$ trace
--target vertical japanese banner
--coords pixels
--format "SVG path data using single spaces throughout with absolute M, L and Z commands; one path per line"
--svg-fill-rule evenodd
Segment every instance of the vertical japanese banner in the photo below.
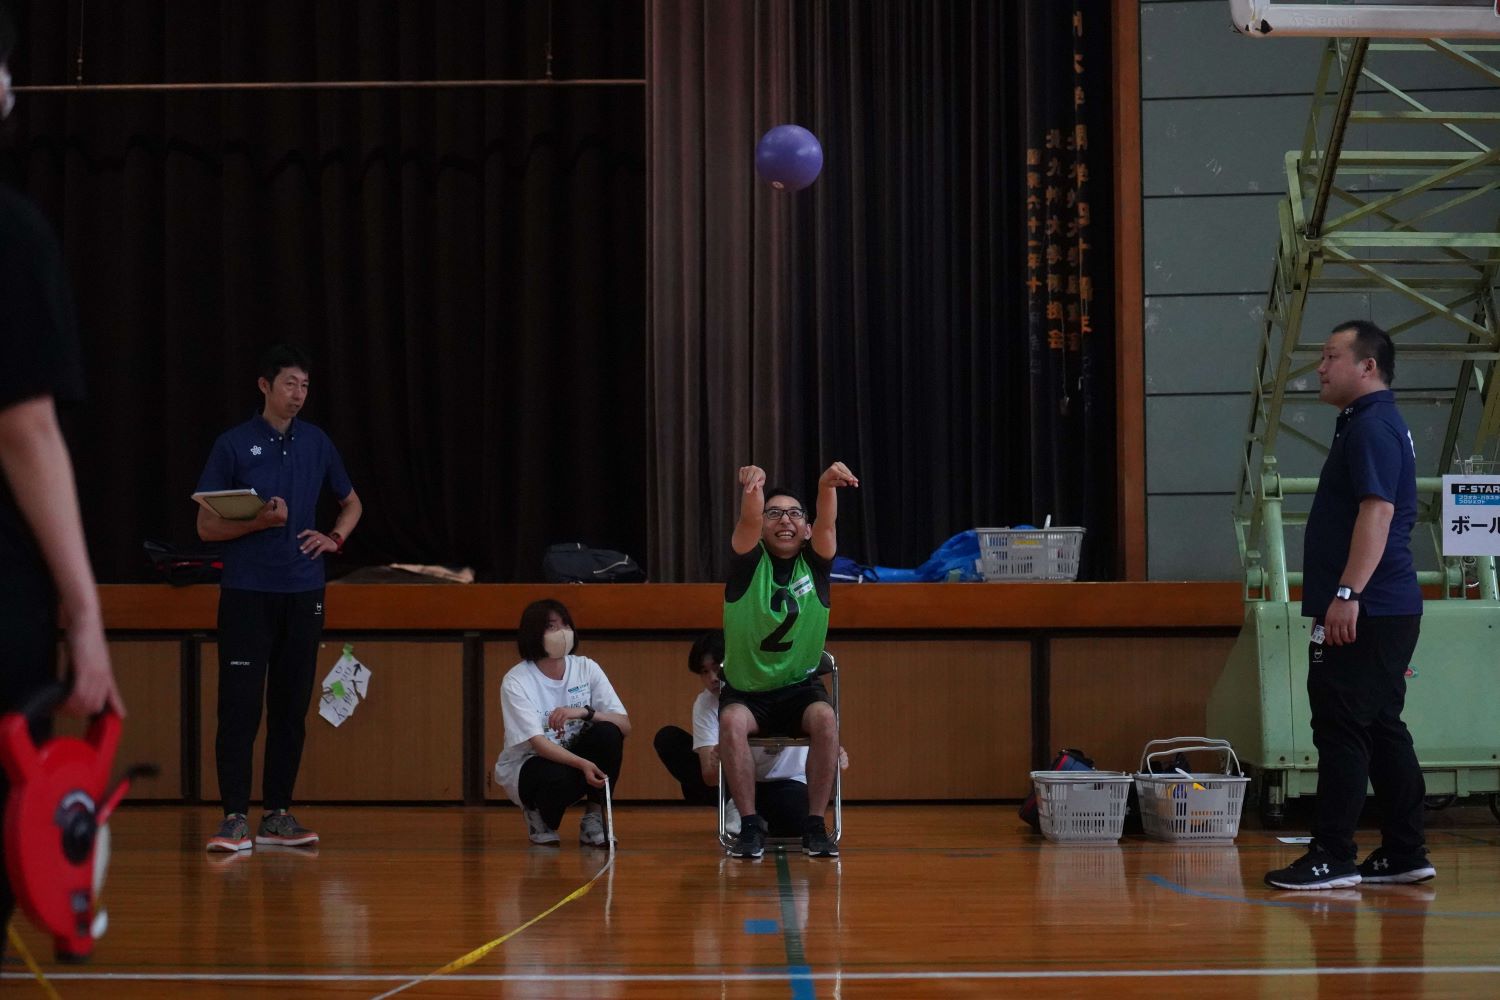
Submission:
M 1089 99 L 1083 43 L 1087 26 L 1084 11 L 1074 8 L 1069 25 L 1072 73 L 1055 75 L 1048 93 L 1043 96 L 1042 136 L 1029 135 L 1026 153 L 1027 215 L 1027 286 L 1028 314 L 1041 320 L 1046 350 L 1062 361 L 1062 368 L 1076 371 L 1084 337 L 1093 332 L 1090 315 L 1093 298 L 1089 153 L 1089 138 L 1085 107 Z M 1069 388 L 1064 383 L 1059 401 L 1063 416 L 1068 413 Z
M 1477 555 L 1500 555 L 1500 476 L 1486 475 L 1444 475 L 1442 479 L 1443 507 L 1443 555 L 1448 556 Z
M 1100 342 L 1096 333 L 1096 273 L 1104 275 L 1102 302 L 1108 299 L 1112 264 L 1109 227 L 1109 26 L 1106 6 L 1086 0 L 1030 0 L 1027 5 L 1025 196 L 1026 256 L 1025 296 L 1030 374 L 1034 517 L 1053 515 L 1055 524 L 1088 526 L 1096 549 L 1096 565 L 1107 570 L 1114 511 L 1114 417 L 1112 399 L 1113 344 Z M 1101 205 L 1095 201 L 1095 163 L 1106 164 Z M 1095 229 L 1101 217 L 1105 230 Z

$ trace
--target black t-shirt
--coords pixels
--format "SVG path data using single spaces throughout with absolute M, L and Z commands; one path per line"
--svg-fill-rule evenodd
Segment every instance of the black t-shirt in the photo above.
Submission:
M 0 184 L 0 411 L 38 396 L 50 395 L 60 402 L 80 400 L 84 390 L 76 320 L 59 245 L 37 207 L 15 191 Z M 31 531 L 20 514 L 7 478 L 0 474 L 0 589 L 16 592 L 49 593 L 50 577 Z
M 746 553 L 735 553 L 731 547 L 729 570 L 725 591 L 725 601 L 732 604 L 742 597 L 750 585 L 763 553 L 770 560 L 774 579 L 778 585 L 787 586 L 797 558 L 780 559 L 759 544 Z M 818 599 L 825 608 L 831 607 L 831 580 L 832 560 L 823 559 L 808 542 L 799 552 L 805 558 L 811 571 Z

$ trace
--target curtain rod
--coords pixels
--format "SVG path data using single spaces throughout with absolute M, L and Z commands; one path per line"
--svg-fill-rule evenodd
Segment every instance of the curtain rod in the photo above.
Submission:
M 537 78 L 533 79 L 415 80 L 244 82 L 85 84 L 31 85 L 12 87 L 13 92 L 21 95 L 56 94 L 185 92 L 332 90 L 458 89 L 467 88 L 556 87 L 581 87 L 644 86 L 647 80 L 634 78 L 568 79 Z

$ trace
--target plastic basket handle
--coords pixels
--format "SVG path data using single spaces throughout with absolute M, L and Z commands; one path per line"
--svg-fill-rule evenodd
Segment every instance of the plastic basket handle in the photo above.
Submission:
M 1224 739 L 1196 736 L 1178 736 L 1149 741 L 1146 745 L 1143 754 L 1155 747 L 1164 747 L 1172 744 L 1183 743 L 1205 744 L 1212 748 L 1230 747 L 1229 741 Z
M 1153 756 L 1155 748 L 1163 748 L 1168 752 L 1186 751 L 1192 749 L 1222 750 L 1231 748 L 1227 740 L 1204 737 L 1180 736 L 1149 741 L 1143 749 L 1141 757 L 1141 771 L 1144 772 L 1148 757 Z
M 1149 762 L 1154 759 L 1172 754 L 1200 751 L 1224 753 L 1225 776 L 1243 776 L 1243 771 L 1236 753 L 1228 741 L 1201 737 L 1174 737 L 1169 739 L 1150 741 L 1143 750 L 1140 769 L 1140 773 L 1150 773 Z M 1152 746 L 1162 746 L 1165 748 L 1152 752 Z M 1232 762 L 1233 770 L 1229 769 Z

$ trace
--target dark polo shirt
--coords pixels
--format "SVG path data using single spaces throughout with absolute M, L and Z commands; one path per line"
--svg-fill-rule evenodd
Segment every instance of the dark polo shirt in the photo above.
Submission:
M 1414 443 L 1389 389 L 1363 395 L 1340 414 L 1330 452 L 1324 464 L 1306 526 L 1302 615 L 1322 619 L 1332 601 L 1347 561 L 1360 501 L 1372 495 L 1395 505 L 1383 557 L 1362 592 L 1361 612 L 1373 616 L 1421 615 L 1424 606 L 1417 582 L 1410 547 L 1410 535 L 1416 519 L 1417 504 Z
M 258 413 L 248 421 L 225 432 L 216 440 L 196 489 L 200 491 L 253 488 L 262 499 L 280 496 L 287 502 L 288 520 L 285 525 L 252 533 L 225 543 L 221 587 L 279 593 L 294 593 L 321 589 L 325 584 L 324 558 L 312 559 L 300 551 L 299 533 L 315 527 L 317 501 L 324 486 L 338 499 L 346 499 L 353 490 L 337 448 L 320 428 L 296 418 L 282 436 Z

